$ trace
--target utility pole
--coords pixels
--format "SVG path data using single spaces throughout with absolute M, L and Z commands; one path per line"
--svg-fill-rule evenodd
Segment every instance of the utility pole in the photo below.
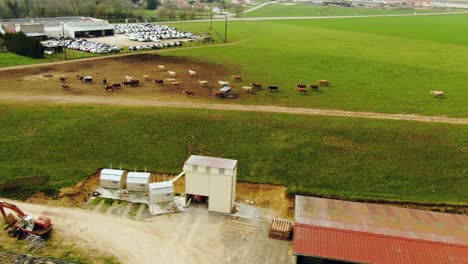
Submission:
M 227 14 L 225 17 L 225 32 L 224 43 L 227 43 Z
M 66 57 L 66 48 L 65 41 L 64 28 L 64 24 L 62 21 L 61 26 L 62 24 L 62 44 L 64 55 L 64 60 L 68 59 Z

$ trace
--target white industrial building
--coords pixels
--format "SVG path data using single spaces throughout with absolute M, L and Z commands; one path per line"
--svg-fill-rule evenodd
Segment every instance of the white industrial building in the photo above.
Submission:
M 149 195 L 148 199 L 150 204 L 169 202 L 175 201 L 174 200 L 174 191 L 173 182 L 171 181 L 166 181 L 162 182 L 151 183 L 148 185 L 149 189 Z
M 114 26 L 108 23 L 108 21 L 89 17 L 58 17 L 54 18 L 45 18 L 23 19 L 0 19 L 0 32 L 4 34 L 6 32 L 14 33 L 17 32 L 22 32 L 29 36 L 36 37 L 42 37 L 55 38 L 63 36 L 70 38 L 96 37 L 105 36 L 110 36 L 114 35 Z
M 235 200 L 237 167 L 237 160 L 192 155 L 185 163 L 183 168 L 185 172 L 185 190 L 188 198 L 195 195 L 208 197 L 208 211 L 230 214 L 233 210 Z
M 150 179 L 151 174 L 147 172 L 128 172 L 127 176 L 126 185 L 128 191 L 137 192 L 148 192 L 148 186 Z
M 123 187 L 125 170 L 109 169 L 102 169 L 100 175 L 100 186 L 104 188 L 111 189 L 119 189 Z

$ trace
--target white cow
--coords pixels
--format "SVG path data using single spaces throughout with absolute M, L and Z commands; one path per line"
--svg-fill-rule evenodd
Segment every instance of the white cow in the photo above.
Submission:
M 442 91 L 431 91 L 431 94 L 435 97 L 442 97 L 444 96 L 444 92 Z
M 168 74 L 172 77 L 176 77 L 176 72 L 172 71 L 168 71 Z
M 191 70 L 189 69 L 188 71 L 190 76 L 193 77 L 197 76 L 197 75 L 196 71 Z
M 199 81 L 197 82 L 201 85 L 200 86 L 204 87 L 202 86 L 208 86 L 208 81 L 206 80 L 202 80 L 204 81 Z
M 221 86 L 219 87 L 229 86 L 229 85 L 228 81 L 218 81 L 218 84 Z
M 242 86 L 241 88 L 246 91 L 248 92 L 252 92 L 252 87 L 250 86 Z
M 158 65 L 158 69 L 159 67 L 160 71 L 164 71 L 165 70 L 165 66 L 163 65 Z
M 168 84 L 169 84 L 176 81 L 176 79 L 174 78 L 168 78 L 164 79 L 164 82 Z
M 148 75 L 143 75 L 143 78 L 147 81 L 151 80 L 150 79 L 150 76 Z
M 125 76 L 125 78 L 127 81 L 128 82 L 132 81 L 134 78 L 135 77 L 129 76 Z

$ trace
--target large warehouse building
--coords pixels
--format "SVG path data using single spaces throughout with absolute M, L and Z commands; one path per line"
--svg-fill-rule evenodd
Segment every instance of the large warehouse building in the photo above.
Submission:
M 426 264 L 437 263 L 468 263 L 468 216 L 433 212 L 374 204 L 368 204 L 301 196 L 296 196 L 294 236 L 293 248 L 296 258 L 296 263 L 306 264 L 317 263 L 323 264 L 330 263 L 368 263 L 409 264 L 422 263 Z
M 64 34 L 67 38 L 97 37 L 114 35 L 114 26 L 110 25 L 108 21 L 89 17 L 59 17 L 55 18 L 45 18 L 23 19 L 0 19 L 0 32 L 3 33 L 8 32 L 13 33 L 18 32 L 22 32 L 29 36 L 36 37 L 45 37 L 49 38 L 60 37 Z

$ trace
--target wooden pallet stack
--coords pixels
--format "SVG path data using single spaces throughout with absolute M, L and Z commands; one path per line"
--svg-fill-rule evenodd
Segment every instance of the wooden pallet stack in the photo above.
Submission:
M 273 219 L 272 222 L 269 232 L 269 237 L 271 238 L 283 240 L 289 240 L 291 236 L 292 226 L 292 222 L 288 220 L 282 219 Z

